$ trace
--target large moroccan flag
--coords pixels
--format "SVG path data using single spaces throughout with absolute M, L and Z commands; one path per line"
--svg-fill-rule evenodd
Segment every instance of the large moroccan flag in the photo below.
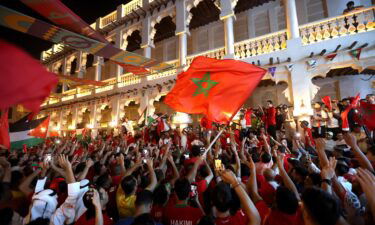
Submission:
M 375 130 L 375 104 L 370 104 L 366 102 L 362 101 L 361 100 L 359 110 L 363 124 L 370 130 Z
M 29 121 L 22 119 L 21 120 L 9 125 L 9 130 L 11 145 L 11 149 L 22 149 L 24 144 L 28 147 L 31 147 L 39 144 L 43 142 L 48 130 L 48 125 L 49 117 L 45 117 L 43 118 Z
M 1 111 L 0 122 L 0 148 L 5 148 L 9 149 L 10 147 L 9 131 L 8 114 L 8 109 Z
M 9 108 L 15 105 L 20 104 L 35 114 L 39 112 L 40 106 L 49 95 L 54 87 L 55 87 L 58 81 L 57 77 L 53 73 L 49 72 L 35 59 L 34 59 L 22 50 L 2 40 L 0 40 L 0 98 L 0 109 L 4 109 Z
M 251 64 L 236 60 L 229 59 L 221 60 L 200 56 L 195 58 L 187 71 L 179 74 L 177 81 L 173 89 L 166 95 L 165 103 L 175 110 L 181 112 L 193 114 L 204 114 L 208 120 L 218 123 L 225 124 L 229 122 L 253 91 L 266 73 L 266 70 Z

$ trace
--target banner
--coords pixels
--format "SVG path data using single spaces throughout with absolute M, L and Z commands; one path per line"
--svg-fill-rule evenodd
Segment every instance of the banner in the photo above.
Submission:
M 326 54 L 325 59 L 332 61 L 337 55 L 337 53 L 332 53 L 327 55 Z
M 0 6 L 0 25 L 25 33 L 26 33 L 39 38 L 56 43 L 61 43 L 76 50 L 83 51 L 99 56 L 110 59 L 117 62 L 122 63 L 149 68 L 150 69 L 158 71 L 164 70 L 172 67 L 172 66 L 163 62 L 159 62 L 154 59 L 150 59 L 140 55 L 120 49 L 109 43 L 103 43 L 98 41 L 61 28 L 31 17 L 25 15 L 18 12 L 2 6 Z
M 60 83 L 63 83 L 76 86 L 86 85 L 101 86 L 105 86 L 106 84 L 105 82 L 97 81 L 93 80 L 83 79 L 71 76 L 63 75 L 57 75 Z
M 293 64 L 288 64 L 287 66 L 286 64 L 286 68 L 290 73 L 293 69 Z
M 268 67 L 268 71 L 271 75 L 273 78 L 275 75 L 276 67 L 270 67 L 269 69 Z
M 104 43 L 108 42 L 103 35 L 96 31 L 92 28 L 84 21 L 77 15 L 67 7 L 59 0 L 22 0 L 20 1 L 55 24 L 59 25 L 65 29 L 78 33 L 96 40 Z
M 315 59 L 311 59 L 306 62 L 312 69 L 315 69 L 317 64 L 317 60 Z
M 363 49 L 359 48 L 358 49 L 352 50 L 349 52 L 351 56 L 356 58 L 358 61 L 360 58 L 361 50 Z

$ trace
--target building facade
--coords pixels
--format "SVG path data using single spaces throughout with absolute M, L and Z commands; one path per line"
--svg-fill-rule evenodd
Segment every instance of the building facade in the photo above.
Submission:
M 258 1 L 239 0 L 134 0 L 126 4 L 119 5 L 115 11 L 104 17 L 99 18 L 90 26 L 105 35 L 107 39 L 119 48 L 170 63 L 174 68 L 161 72 L 155 72 L 147 76 L 139 76 L 124 72 L 121 67 L 103 58 L 67 48 L 64 44 L 57 44 L 42 53 L 41 60 L 48 70 L 56 73 L 105 82 L 105 86 L 95 88 L 82 86 L 74 88 L 63 85 L 61 93 L 54 94 L 43 104 L 40 116 L 51 115 L 51 129 L 63 131 L 86 127 L 95 130 L 108 127 L 116 127 L 124 116 L 133 121 L 156 112 L 175 113 L 163 103 L 164 97 L 173 86 L 176 80 L 176 75 L 187 68 L 195 57 L 201 55 L 220 59 L 232 58 L 255 64 L 267 69 L 274 68 L 275 72 L 266 75 L 245 105 L 255 107 L 263 104 L 270 99 L 276 104 L 286 104 L 292 107 L 292 116 L 297 120 L 304 119 L 312 114 L 311 102 L 320 101 L 321 97 L 328 95 L 335 99 L 339 99 L 361 93 L 361 97 L 374 92 L 374 79 L 371 74 L 375 73 L 375 22 L 374 18 L 375 8 L 371 0 L 354 0 L 356 6 L 363 6 L 354 11 L 343 15 L 347 1 L 339 0 L 265 0 Z

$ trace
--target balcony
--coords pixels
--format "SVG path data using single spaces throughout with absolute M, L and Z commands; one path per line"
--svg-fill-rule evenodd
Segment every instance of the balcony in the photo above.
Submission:
M 107 91 L 113 90 L 116 83 L 117 83 L 117 79 L 115 78 L 109 78 L 111 79 L 103 80 L 107 85 L 103 86 L 104 87 L 99 87 L 95 89 L 95 93 L 101 93 Z
M 122 75 L 120 78 L 120 82 L 118 83 L 118 87 L 123 87 L 135 84 L 141 83 L 141 78 L 138 76 L 131 73 L 129 73 Z
M 255 38 L 235 43 L 234 48 L 235 46 L 235 58 L 237 59 L 241 59 L 258 55 L 270 53 L 281 50 L 286 49 L 286 39 L 287 39 L 285 30 L 269 34 Z
M 375 6 L 367 8 L 361 10 L 344 15 L 332 18 L 322 20 L 300 26 L 300 32 L 303 44 L 307 45 L 322 41 L 345 36 L 373 30 L 375 29 L 374 15 L 375 11 Z
M 303 47 L 300 51 L 306 51 L 310 54 L 314 44 L 324 41 L 328 41 L 333 39 L 342 40 L 352 43 L 355 34 L 366 35 L 372 35 L 372 33 L 365 33 L 375 30 L 374 13 L 375 15 L 375 7 L 366 8 L 344 15 L 317 21 L 299 26 Z M 102 67 L 102 80 L 108 84 L 105 86 L 82 90 L 78 90 L 74 89 L 64 92 L 64 96 L 61 101 L 66 101 L 91 95 L 91 94 L 100 93 L 113 90 L 117 87 L 122 88 L 139 84 L 143 82 L 155 81 L 163 78 L 175 76 L 178 71 L 179 61 L 177 60 L 165 62 L 174 66 L 168 70 L 159 72 L 153 71 L 144 79 L 136 75 L 129 73 L 122 75 L 117 81 L 116 74 L 116 65 L 108 61 Z M 259 60 L 263 62 L 271 57 L 282 55 L 288 57 L 287 35 L 285 30 L 281 30 L 276 32 L 234 43 L 235 58 L 249 62 Z M 225 47 L 221 47 L 189 55 L 186 57 L 187 65 L 190 65 L 193 59 L 198 56 L 205 56 L 213 58 L 222 59 L 225 57 Z M 116 11 L 102 18 L 101 22 L 103 26 L 116 20 Z M 85 78 L 95 80 L 95 68 L 91 67 L 86 70 Z M 137 8 L 137 4 L 142 4 L 142 1 L 132 1 L 122 7 Z M 50 99 L 47 105 L 56 104 L 60 100 Z M 56 53 L 62 47 L 54 46 Z M 276 53 L 269 56 L 270 53 Z

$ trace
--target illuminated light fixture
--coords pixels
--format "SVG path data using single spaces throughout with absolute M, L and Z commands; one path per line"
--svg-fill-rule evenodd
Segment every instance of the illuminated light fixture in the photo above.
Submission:
M 54 128 L 53 126 L 53 130 L 58 131 L 60 130 L 60 127 L 59 126 L 55 126 Z
M 175 116 L 174 116 L 172 121 L 173 121 L 174 124 L 185 124 L 190 123 L 192 122 L 190 117 L 189 115 L 185 113 L 177 112 Z
M 109 124 L 109 126 L 113 127 L 117 126 L 117 122 L 115 121 L 111 121 Z
M 41 130 L 42 132 L 46 132 L 46 128 L 44 127 L 42 127 Z
M 92 129 L 94 127 L 93 124 L 87 124 L 86 127 L 90 129 Z
M 71 125 L 67 128 L 70 130 L 72 130 L 76 129 L 75 125 Z

